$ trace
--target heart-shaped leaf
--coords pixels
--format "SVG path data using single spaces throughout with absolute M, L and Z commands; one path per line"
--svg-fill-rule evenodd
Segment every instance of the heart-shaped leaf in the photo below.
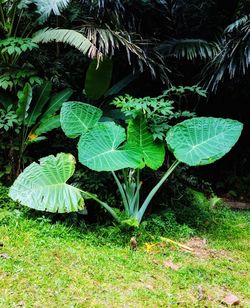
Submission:
M 119 146 L 126 140 L 126 136 L 124 128 L 115 124 L 114 122 L 104 122 L 100 123 L 92 129 L 87 133 L 81 136 L 78 146 L 79 156 L 79 161 L 84 165 L 93 170 L 98 171 L 113 171 L 126 168 L 136 168 L 140 165 L 141 159 L 141 153 L 139 149 L 133 148 L 131 147 L 127 149 Z
M 84 208 L 84 201 L 82 196 L 80 190 L 75 187 L 69 185 L 65 182 L 73 175 L 75 168 L 75 158 L 70 154 L 61 153 L 56 156 L 51 155 L 40 159 L 40 164 L 34 162 L 23 171 L 18 177 L 10 189 L 9 196 L 15 201 L 17 201 L 24 205 L 37 210 L 62 213 L 78 211 Z
M 242 123 L 230 119 L 198 117 L 183 121 L 170 129 L 167 135 L 166 140 L 170 149 L 178 160 L 183 162 L 191 166 L 210 164 L 219 159 L 229 152 L 239 138 L 243 127 Z
M 142 169 L 145 165 L 149 167 L 154 170 L 156 170 L 163 164 L 165 156 L 165 150 L 163 142 L 155 142 L 152 134 L 148 131 L 146 122 L 142 115 L 135 118 L 137 119 L 130 120 L 128 126 L 128 146 L 132 146 L 140 149 L 142 153 L 142 163 L 141 167 Z
M 102 116 L 102 111 L 98 108 L 91 105 L 80 102 L 65 102 L 61 108 L 60 117 L 61 125 L 62 129 L 67 137 L 71 138 L 75 138 L 85 133 L 90 129 L 94 127 Z

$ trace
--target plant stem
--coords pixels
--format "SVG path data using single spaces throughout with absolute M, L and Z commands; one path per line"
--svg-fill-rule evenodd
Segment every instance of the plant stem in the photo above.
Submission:
M 106 209 L 113 217 L 114 218 L 119 222 L 120 222 L 120 219 L 119 218 L 113 209 L 106 203 L 97 198 L 95 195 L 85 191 L 81 190 L 81 192 L 82 192 L 87 196 L 94 200 Z
M 140 195 L 140 189 L 141 185 L 140 180 L 140 169 L 138 168 L 136 172 L 137 172 L 136 177 L 136 181 L 138 193 L 136 200 L 136 204 L 135 209 L 137 213 L 139 211 Z
M 116 182 L 121 195 L 125 210 L 128 215 L 129 213 L 129 206 L 127 198 L 124 190 L 121 183 L 116 175 L 114 171 L 112 171 L 112 174 Z
M 130 215 L 134 216 L 132 217 L 137 217 L 138 212 L 139 208 L 139 202 L 140 186 L 141 186 L 140 183 L 139 184 L 136 188 L 136 190 L 134 194 L 133 198 L 130 204 Z
M 165 181 L 171 174 L 173 172 L 180 162 L 176 160 L 170 167 L 160 180 L 154 187 L 150 192 L 145 200 L 142 205 L 139 211 L 138 216 L 138 222 L 140 223 L 145 212 L 149 204 L 154 196 Z
M 3 26 L 5 26 L 5 21 L 6 23 L 5 18 L 5 17 L 3 9 L 2 4 L 0 4 L 0 11 L 2 23 Z

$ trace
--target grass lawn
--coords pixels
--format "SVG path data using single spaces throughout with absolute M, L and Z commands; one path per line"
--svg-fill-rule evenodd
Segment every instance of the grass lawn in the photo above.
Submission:
M 160 234 L 146 232 L 138 238 L 138 247 L 135 252 L 130 249 L 129 241 L 131 234 L 128 234 L 114 226 L 104 227 L 79 227 L 52 222 L 41 214 L 33 216 L 27 211 L 0 206 L 0 275 L 0 307 L 178 307 L 226 307 L 222 302 L 227 294 L 234 294 L 239 298 L 242 307 L 250 307 L 250 243 L 249 239 L 250 231 L 250 214 L 246 212 L 233 213 L 228 210 L 224 211 L 223 215 L 216 213 L 206 229 L 183 226 L 177 229 L 175 236 L 171 227 Z M 174 244 L 166 243 L 160 239 L 159 235 L 171 238 L 190 247 L 192 251 L 185 250 Z M 187 229 L 192 231 L 187 234 L 182 232 Z

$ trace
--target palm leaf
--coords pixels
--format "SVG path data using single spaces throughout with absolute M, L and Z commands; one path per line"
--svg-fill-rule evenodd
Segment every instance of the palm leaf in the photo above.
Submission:
M 90 58 L 95 58 L 96 56 L 99 60 L 102 56 L 102 55 L 97 49 L 95 45 L 87 38 L 82 34 L 74 30 L 68 29 L 60 29 L 56 28 L 56 29 L 45 28 L 34 34 L 33 38 L 33 42 L 38 43 L 48 43 L 53 42 L 69 44 L 77 49 L 85 55 L 89 55 Z
M 19 4 L 20 9 L 21 8 L 25 8 L 29 5 L 31 4 L 35 4 L 37 8 L 36 12 L 40 15 L 38 21 L 41 23 L 45 22 L 52 13 L 56 15 L 60 15 L 62 11 L 63 10 L 67 7 L 71 0 L 21 0 Z
M 150 66 L 148 59 L 149 60 L 142 48 L 135 43 L 132 39 L 135 35 L 128 32 L 124 30 L 122 31 L 114 31 L 108 27 L 104 28 L 101 28 L 96 25 L 85 25 L 81 28 L 80 32 L 90 40 L 97 47 L 100 52 L 106 56 L 113 56 L 116 50 L 122 46 L 126 49 L 129 62 L 130 64 L 130 53 L 135 55 L 145 63 Z M 91 50 L 90 54 L 92 52 L 94 57 L 97 50 Z M 146 43 L 140 39 L 139 41 L 141 44 Z
M 204 40 L 196 39 L 175 39 L 164 42 L 160 45 L 159 49 L 165 56 L 170 57 L 174 57 L 179 59 L 183 58 L 189 60 L 193 60 L 198 58 L 203 60 L 212 59 L 217 55 L 220 50 L 220 45 L 215 42 L 208 42 Z
M 228 26 L 225 30 L 226 33 L 228 33 L 240 30 L 241 28 L 247 26 L 245 25 L 249 24 L 250 20 L 250 15 L 245 15 L 240 18 L 236 20 Z

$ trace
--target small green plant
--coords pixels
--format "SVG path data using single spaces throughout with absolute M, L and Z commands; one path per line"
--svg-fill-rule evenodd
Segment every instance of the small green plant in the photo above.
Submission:
M 6 108 L 8 109 L 0 109 L 0 131 L 3 130 L 6 132 L 10 130 L 8 129 L 12 129 L 19 124 L 16 112 L 13 109 L 13 105 L 10 105 Z M 16 127 L 15 130 L 18 134 L 19 130 L 18 127 Z
M 19 1 L 0 1 L 0 28 L 1 32 L 0 49 L 0 89 L 16 92 L 24 87 L 25 83 L 28 82 L 32 85 L 42 83 L 42 79 L 37 76 L 37 73 L 32 65 L 27 60 L 23 62 L 23 57 L 26 53 L 34 50 L 38 48 L 37 44 L 33 42 L 31 38 L 27 37 L 30 33 L 31 23 L 27 15 L 20 11 L 18 7 Z
M 163 93 L 156 97 L 151 97 L 135 98 L 127 94 L 124 96 L 119 96 L 114 99 L 111 104 L 115 105 L 118 108 L 125 114 L 126 118 L 134 118 L 138 116 L 138 114 L 143 114 L 147 122 L 148 129 L 152 132 L 154 139 L 158 139 L 163 140 L 166 136 L 167 131 L 171 128 L 172 124 L 177 120 L 195 117 L 196 116 L 195 112 L 191 112 L 187 110 L 182 111 L 182 101 L 186 99 L 188 95 L 193 94 L 203 97 L 206 97 L 206 91 L 198 86 L 186 87 L 181 86 L 175 87 L 173 86 L 167 90 L 163 91 Z M 176 104 L 177 106 L 177 111 L 176 108 Z
M 152 199 L 163 184 L 181 162 L 191 166 L 205 165 L 212 163 L 225 155 L 237 141 L 241 133 L 242 126 L 240 122 L 228 119 L 198 117 L 186 120 L 170 128 L 164 141 L 155 141 L 147 127 L 147 123 L 142 113 L 129 120 L 127 128 L 127 135 L 124 128 L 112 122 L 100 122 L 103 113 L 99 108 L 79 102 L 67 102 L 63 104 L 60 118 L 63 131 L 70 138 L 80 137 L 78 144 L 78 157 L 81 164 L 95 171 L 108 171 L 112 173 L 116 182 L 121 195 L 125 214 L 119 215 L 118 211 L 88 192 L 70 186 L 65 182 L 74 174 L 74 159 L 71 154 L 59 153 L 56 157 L 51 155 L 40 160 L 40 165 L 34 162 L 19 176 L 10 190 L 10 197 L 32 208 L 54 212 L 70 212 L 82 209 L 84 195 L 95 200 L 109 212 L 117 221 L 125 223 L 131 226 L 138 226 L 142 220 L 146 210 Z M 176 159 L 141 204 L 140 193 L 142 184 L 140 180 L 140 170 L 146 167 L 156 170 L 162 166 L 165 158 L 165 143 Z M 122 182 L 115 172 L 121 170 Z
M 72 89 L 66 89 L 56 94 L 51 97 L 52 86 L 51 82 L 43 82 L 43 83 L 32 88 L 28 82 L 22 90 L 23 91 L 19 91 L 17 100 L 11 104 L 3 99 L 1 102 L 3 107 L 0 111 L 0 135 L 2 139 L 1 152 L 6 161 L 9 161 L 11 166 L 8 166 L 7 170 L 9 174 L 10 169 L 14 172 L 13 177 L 19 174 L 22 167 L 23 159 L 26 149 L 29 145 L 46 139 L 46 133 L 56 128 L 60 127 L 60 117 L 58 113 L 63 103 L 68 100 L 72 93 Z

